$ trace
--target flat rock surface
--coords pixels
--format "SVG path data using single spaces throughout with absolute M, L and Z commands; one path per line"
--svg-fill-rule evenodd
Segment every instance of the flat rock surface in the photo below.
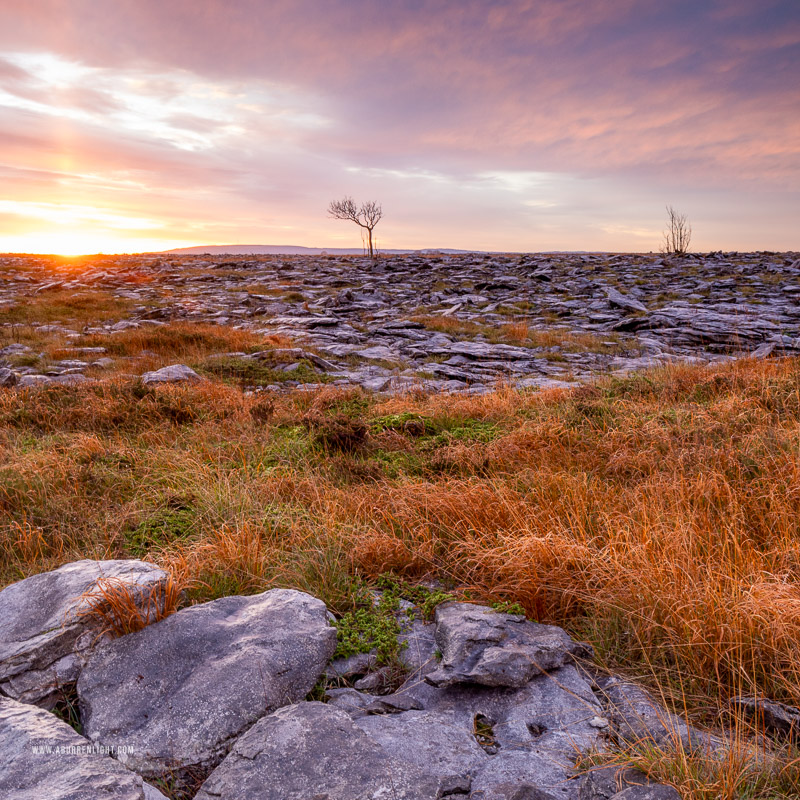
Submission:
M 414 800 L 438 800 L 440 796 L 440 781 L 411 763 L 395 757 L 358 727 L 345 712 L 322 703 L 308 702 L 283 708 L 261 719 L 235 743 L 230 753 L 205 782 L 195 800 Z
M 127 747 L 120 760 L 145 775 L 159 775 L 189 767 L 212 767 L 221 760 L 235 738 L 264 715 L 281 706 L 300 700 L 312 689 L 335 649 L 336 631 L 329 624 L 324 603 L 306 594 L 292 590 L 275 589 L 250 597 L 233 596 L 186 608 L 136 633 L 114 640 L 95 651 L 82 673 L 77 686 L 84 729 L 89 738 L 104 745 Z
M 152 596 L 164 587 L 168 575 L 164 571 L 149 563 L 133 560 L 92 561 L 84 560 L 68 564 L 54 571 L 38 574 L 4 588 L 0 593 L 0 691 L 13 698 L 50 707 L 59 696 L 59 687 L 76 681 L 83 661 L 97 643 L 101 632 L 97 622 L 80 615 L 88 605 L 82 595 L 98 590 L 98 581 L 121 581 L 131 586 L 133 596 L 140 598 L 143 607 L 148 605 Z
M 142 382 L 146 385 L 169 383 L 196 382 L 202 378 L 192 369 L 186 365 L 180 364 L 175 364 L 166 366 L 157 370 L 145 373 L 141 377 Z
M 142 778 L 124 767 L 110 755 L 94 751 L 90 742 L 52 714 L 39 708 L 0 697 L 0 796 L 5 800 L 127 800 L 167 800 L 155 787 L 144 784 Z
M 444 790 L 469 790 L 472 775 L 481 769 L 490 759 L 477 742 L 471 728 L 459 724 L 451 713 L 417 711 L 412 710 L 405 713 L 385 715 L 368 715 L 357 718 L 356 725 L 388 753 L 416 766 L 439 779 Z

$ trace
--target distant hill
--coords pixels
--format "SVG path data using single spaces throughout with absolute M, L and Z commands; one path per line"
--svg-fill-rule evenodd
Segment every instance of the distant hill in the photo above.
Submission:
M 318 255 L 322 254 L 339 255 L 363 255 L 363 248 L 315 248 L 287 245 L 203 245 L 162 251 L 165 254 L 194 255 L 247 255 L 264 254 L 287 255 Z M 420 250 L 400 249 L 382 249 L 379 253 L 392 254 L 398 254 L 436 252 L 454 254 L 476 252 L 480 251 L 429 248 Z

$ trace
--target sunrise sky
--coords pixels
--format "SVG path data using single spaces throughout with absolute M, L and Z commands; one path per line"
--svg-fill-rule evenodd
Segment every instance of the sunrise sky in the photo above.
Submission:
M 380 248 L 657 251 L 669 204 L 688 215 L 694 229 L 693 250 L 800 249 L 800 2 L 796 0 L 176 0 L 0 0 L 0 251 L 79 253 L 139 251 L 204 244 L 287 244 L 326 247 L 359 246 L 358 228 L 326 217 L 327 202 L 346 194 L 382 202 L 386 216 L 376 230 Z

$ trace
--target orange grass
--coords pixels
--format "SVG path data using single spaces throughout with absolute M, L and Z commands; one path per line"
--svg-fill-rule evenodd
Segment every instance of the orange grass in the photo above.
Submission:
M 534 618 L 563 625 L 593 643 L 607 665 L 645 675 L 666 694 L 684 693 L 708 722 L 734 693 L 754 692 L 798 705 L 800 698 L 800 364 L 796 359 L 770 362 L 741 361 L 715 369 L 679 366 L 586 387 L 531 393 L 504 389 L 484 396 L 407 396 L 381 400 L 332 388 L 263 399 L 217 383 L 144 391 L 129 382 L 0 394 L 0 546 L 6 582 L 78 557 L 144 556 L 183 571 L 196 599 L 290 584 L 319 594 L 340 612 L 359 596 L 360 583 L 388 570 L 410 577 L 438 577 L 466 598 L 520 601 Z M 326 417 L 341 426 L 347 417 L 370 432 L 342 452 L 319 440 L 318 427 Z
M 117 637 L 140 630 L 167 617 L 177 610 L 181 602 L 183 590 L 172 577 L 168 576 L 165 584 L 145 587 L 117 578 L 101 578 L 97 581 L 93 590 L 86 592 L 80 597 L 81 605 L 79 616 L 99 631 L 100 635 L 107 634 Z

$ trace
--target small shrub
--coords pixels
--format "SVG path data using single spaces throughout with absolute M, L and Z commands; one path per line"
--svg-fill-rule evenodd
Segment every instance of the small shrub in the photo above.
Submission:
M 333 416 L 311 415 L 305 416 L 304 423 L 313 434 L 315 443 L 328 450 L 338 451 L 344 453 L 352 453 L 364 447 L 369 437 L 368 427 L 362 419 L 354 418 L 343 413 L 339 413 Z

